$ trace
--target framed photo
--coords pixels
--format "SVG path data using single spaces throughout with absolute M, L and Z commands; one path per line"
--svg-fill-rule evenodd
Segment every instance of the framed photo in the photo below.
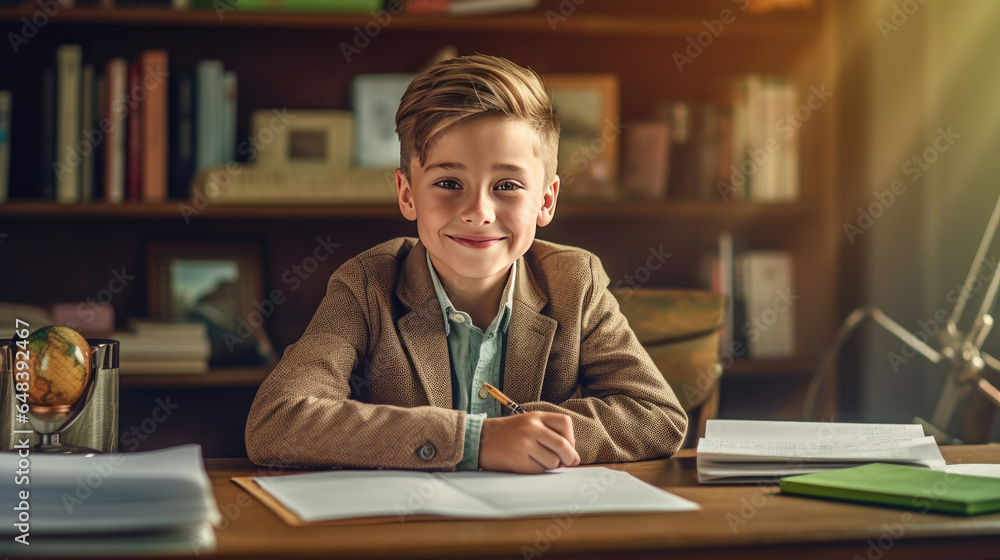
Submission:
M 561 181 L 561 193 L 572 198 L 610 198 L 615 196 L 614 184 L 618 176 L 618 155 L 621 138 L 619 104 L 619 85 L 617 76 L 610 74 L 549 74 L 543 76 L 543 81 L 560 121 L 561 127 L 558 163 L 558 171 Z
M 399 164 L 400 144 L 395 129 L 395 116 L 404 92 L 416 74 L 363 74 L 356 77 L 352 84 L 352 102 L 355 118 L 355 164 L 362 167 L 396 168 Z
M 254 365 L 267 361 L 271 355 L 270 345 L 262 327 L 265 319 L 255 305 L 263 301 L 260 251 L 254 243 L 199 242 L 153 242 L 148 246 L 149 282 L 149 308 L 152 319 L 167 322 L 202 322 L 206 325 L 212 349 L 210 361 L 211 366 Z
M 256 150 L 255 163 L 271 167 L 299 166 L 304 165 L 346 168 L 351 165 L 353 119 L 350 111 L 291 110 L 284 112 L 277 110 L 262 110 L 254 112 L 251 118 L 253 143 L 251 147 Z

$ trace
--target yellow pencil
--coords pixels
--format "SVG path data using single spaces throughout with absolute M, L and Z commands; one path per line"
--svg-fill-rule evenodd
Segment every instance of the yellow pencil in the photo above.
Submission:
M 508 408 L 515 414 L 522 414 L 526 412 L 516 403 L 496 388 L 484 381 L 482 391 L 484 390 L 496 399 L 502 404 Z

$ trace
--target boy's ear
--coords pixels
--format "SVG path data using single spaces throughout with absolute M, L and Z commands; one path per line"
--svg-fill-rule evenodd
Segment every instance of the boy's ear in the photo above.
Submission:
M 549 224 L 553 219 L 556 206 L 560 183 L 560 179 L 558 175 L 554 175 L 552 182 L 546 186 L 543 193 L 542 204 L 539 210 L 536 223 L 539 227 L 543 227 Z
M 408 221 L 415 221 L 417 217 L 416 214 L 412 191 L 409 182 L 398 167 L 395 173 L 395 179 L 399 206 L 402 214 Z

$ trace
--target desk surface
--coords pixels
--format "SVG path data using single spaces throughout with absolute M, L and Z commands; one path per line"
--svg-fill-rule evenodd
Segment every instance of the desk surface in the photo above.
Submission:
M 742 558 L 799 558 L 848 560 L 852 558 L 996 558 L 1000 553 L 1000 513 L 965 518 L 780 495 L 776 486 L 702 486 L 697 483 L 693 450 L 685 450 L 672 459 L 608 465 L 702 505 L 698 512 L 489 521 L 450 520 L 361 526 L 289 527 L 255 499 L 229 480 L 233 476 L 265 476 L 246 459 L 208 459 L 206 463 L 225 524 L 217 530 L 218 548 L 209 558 L 317 558 L 321 557 L 418 558 L 662 558 L 666 551 L 676 551 L 685 559 L 738 556 Z M 1000 445 L 941 447 L 948 463 L 1000 463 Z

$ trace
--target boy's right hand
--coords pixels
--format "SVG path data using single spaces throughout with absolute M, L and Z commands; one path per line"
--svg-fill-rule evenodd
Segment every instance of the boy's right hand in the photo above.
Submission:
M 501 418 L 489 418 L 484 421 L 480 439 L 479 465 L 483 470 L 505 471 L 523 473 L 542 473 L 547 470 L 565 466 L 574 466 L 580 464 L 580 458 L 575 449 L 572 420 L 565 414 L 535 411 Z

